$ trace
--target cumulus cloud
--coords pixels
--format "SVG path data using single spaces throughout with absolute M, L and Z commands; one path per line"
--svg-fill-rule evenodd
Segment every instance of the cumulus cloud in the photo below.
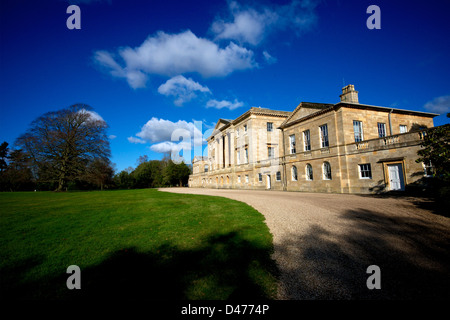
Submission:
M 201 130 L 198 124 L 181 120 L 174 122 L 167 120 L 153 117 L 140 129 L 142 130 L 135 135 L 143 141 L 147 141 L 151 143 L 181 141 L 180 137 L 185 141 L 189 139 L 194 145 L 198 146 L 203 144 L 205 140 L 203 138 Z
M 134 137 L 129 137 L 127 138 L 130 143 L 139 144 L 145 144 L 146 142 L 147 141 Z
M 158 88 L 158 92 L 166 96 L 171 96 L 175 97 L 174 104 L 178 106 L 182 106 L 186 102 L 191 100 L 197 96 L 196 92 L 205 93 L 212 93 L 208 88 L 201 85 L 190 78 L 188 79 L 181 75 L 178 75 L 168 80 Z
M 206 105 L 207 108 L 214 108 L 219 109 L 226 108 L 230 110 L 234 110 L 235 109 L 243 106 L 244 104 L 243 102 L 239 102 L 236 98 L 232 103 L 231 101 L 223 100 L 219 101 L 214 99 L 212 99 L 208 101 Z
M 291 29 L 297 34 L 309 29 L 316 22 L 317 18 L 315 11 L 318 1 L 314 0 L 294 0 L 286 5 L 274 5 L 270 7 L 261 7 L 257 9 L 249 7 L 242 7 L 237 2 L 233 1 L 229 3 L 229 9 L 231 13 L 231 18 L 227 21 L 222 19 L 218 19 L 211 25 L 211 31 L 215 34 L 216 40 L 225 39 L 230 39 L 249 44 L 256 45 L 260 44 L 269 33 L 281 30 Z
M 424 106 L 424 108 L 432 112 L 443 114 L 450 112 L 450 95 L 446 95 L 448 96 L 441 96 L 436 98 L 431 101 L 426 103 Z
M 108 138 L 112 140 L 116 139 L 118 137 L 115 135 L 109 135 Z
M 221 77 L 226 76 L 235 71 L 255 68 L 254 52 L 231 42 L 224 48 L 219 47 L 216 43 L 204 38 L 199 38 L 189 30 L 176 34 L 168 34 L 161 31 L 149 37 L 138 47 L 134 48 L 126 47 L 122 48 L 115 54 L 102 50 L 95 52 L 93 60 L 106 69 L 112 76 L 126 79 L 132 88 L 144 87 L 149 74 L 154 74 L 172 77 L 179 74 L 194 72 L 206 77 Z

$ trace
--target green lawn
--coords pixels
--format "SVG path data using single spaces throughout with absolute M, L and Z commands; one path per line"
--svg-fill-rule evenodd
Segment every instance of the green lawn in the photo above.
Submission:
M 262 299 L 275 297 L 277 269 L 270 255 L 272 251 L 272 237 L 262 215 L 246 204 L 225 198 L 193 195 L 172 194 L 150 189 L 138 190 L 57 193 L 47 192 L 0 193 L 0 287 L 2 299 L 229 299 L 237 298 Z M 69 276 L 65 271 L 69 265 L 78 265 L 81 270 L 81 290 L 67 290 L 66 281 Z

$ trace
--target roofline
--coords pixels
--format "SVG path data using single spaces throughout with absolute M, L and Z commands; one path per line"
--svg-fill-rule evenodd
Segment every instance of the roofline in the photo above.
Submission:
M 386 107 L 371 105 L 363 104 L 348 102 L 338 102 L 338 103 L 334 105 L 337 109 L 342 106 L 349 105 L 347 106 L 354 107 L 364 107 L 380 109 L 382 110 L 395 112 L 399 113 L 403 113 L 418 114 L 430 117 L 434 117 L 439 116 L 439 114 L 427 112 L 417 111 L 405 109 L 394 108 L 390 107 Z

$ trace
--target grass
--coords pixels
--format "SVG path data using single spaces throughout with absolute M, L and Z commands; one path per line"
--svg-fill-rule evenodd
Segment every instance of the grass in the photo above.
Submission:
M 205 299 L 217 300 L 238 298 L 271 299 L 275 297 L 277 269 L 270 255 L 272 251 L 272 237 L 261 214 L 246 204 L 225 198 L 194 195 L 184 195 L 161 192 L 151 189 L 135 190 L 61 193 L 46 192 L 0 193 L 0 287 L 2 299 L 72 300 L 77 299 Z M 65 283 L 70 275 L 65 272 L 69 265 L 78 265 L 81 270 L 81 290 L 69 290 Z

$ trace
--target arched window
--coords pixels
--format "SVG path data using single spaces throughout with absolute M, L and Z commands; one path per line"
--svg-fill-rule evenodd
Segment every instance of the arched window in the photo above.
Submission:
M 229 184 L 229 176 L 226 176 L 226 183 Z
M 331 170 L 331 164 L 330 166 L 329 162 L 324 162 L 323 165 L 323 179 L 326 180 L 330 180 L 332 179 Z
M 313 180 L 313 169 L 311 165 L 312 164 L 307 164 L 306 167 L 306 180 Z
M 292 174 L 292 181 L 297 181 L 298 177 L 297 169 L 296 166 L 292 166 L 291 172 Z

